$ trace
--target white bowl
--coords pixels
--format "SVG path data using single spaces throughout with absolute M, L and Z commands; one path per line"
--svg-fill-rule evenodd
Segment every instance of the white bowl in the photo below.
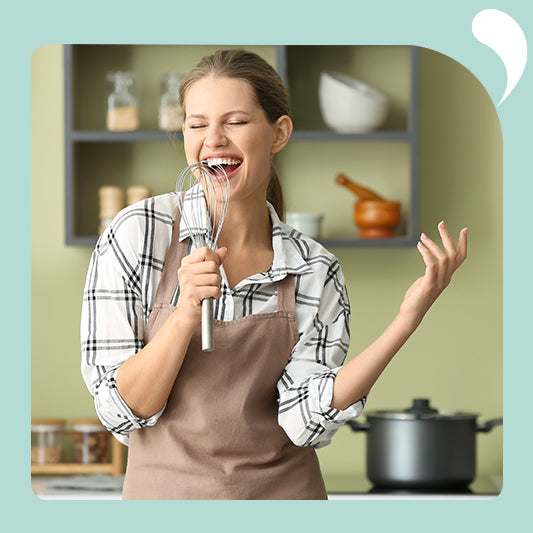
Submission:
M 339 133 L 360 133 L 372 131 L 380 127 L 384 122 L 387 116 L 389 108 L 389 100 L 385 95 L 376 89 L 356 79 L 341 73 L 330 71 L 325 71 L 320 74 L 319 89 L 319 97 L 320 107 L 323 119 L 328 127 Z
M 286 223 L 303 234 L 314 239 L 320 239 L 321 235 L 321 223 L 324 215 L 318 213 L 300 212 L 286 212 Z

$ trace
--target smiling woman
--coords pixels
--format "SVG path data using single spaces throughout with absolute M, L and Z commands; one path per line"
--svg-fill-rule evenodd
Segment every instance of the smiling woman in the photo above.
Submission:
M 149 199 L 124 209 L 100 237 L 89 266 L 82 315 L 82 371 L 103 424 L 130 448 L 123 497 L 127 499 L 325 499 L 327 495 L 314 448 L 327 445 L 340 426 L 362 412 L 368 392 L 390 360 L 409 337 L 466 256 L 466 229 L 461 232 L 457 247 L 443 221 L 438 226 L 444 250 L 426 236 L 418 246 L 427 270 L 408 290 L 395 319 L 380 337 L 343 367 L 349 344 L 350 308 L 343 274 L 336 258 L 322 246 L 282 222 L 282 194 L 272 158 L 286 146 L 292 132 L 287 93 L 275 70 L 257 55 L 236 49 L 206 57 L 185 77 L 179 92 L 185 115 L 183 129 L 185 153 L 189 164 L 205 161 L 226 166 L 231 188 L 231 200 L 217 250 L 192 247 L 193 230 L 187 229 L 179 217 L 175 192 Z M 215 298 L 215 351 L 204 354 L 200 347 L 201 303 L 206 298 Z

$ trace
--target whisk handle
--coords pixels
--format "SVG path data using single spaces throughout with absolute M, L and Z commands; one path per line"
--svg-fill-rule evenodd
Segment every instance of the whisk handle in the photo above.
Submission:
M 207 298 L 202 301 L 202 318 L 201 322 L 202 344 L 202 351 L 214 351 L 213 319 L 213 298 Z

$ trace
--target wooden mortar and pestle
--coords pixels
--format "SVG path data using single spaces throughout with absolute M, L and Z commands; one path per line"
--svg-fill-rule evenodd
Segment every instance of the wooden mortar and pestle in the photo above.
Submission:
M 401 206 L 400 202 L 388 201 L 371 191 L 354 183 L 341 173 L 336 176 L 336 182 L 352 191 L 359 199 L 354 205 L 354 222 L 359 229 L 361 238 L 387 238 L 394 237 L 395 233 L 395 229 L 399 224 L 401 220 Z

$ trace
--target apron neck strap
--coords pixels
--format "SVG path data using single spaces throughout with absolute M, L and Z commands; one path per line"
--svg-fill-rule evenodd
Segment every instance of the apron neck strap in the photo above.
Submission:
M 295 314 L 295 282 L 293 274 L 288 274 L 285 278 L 277 282 L 278 294 L 278 311 L 283 311 L 288 313 Z
M 181 265 L 181 261 L 187 254 L 189 242 L 189 238 L 179 242 L 180 222 L 181 217 L 179 209 L 177 209 L 172 232 L 171 242 L 165 258 L 161 279 L 156 292 L 155 303 L 160 304 L 167 304 L 171 302 L 177 289 L 178 281 L 178 277 L 177 272 Z

